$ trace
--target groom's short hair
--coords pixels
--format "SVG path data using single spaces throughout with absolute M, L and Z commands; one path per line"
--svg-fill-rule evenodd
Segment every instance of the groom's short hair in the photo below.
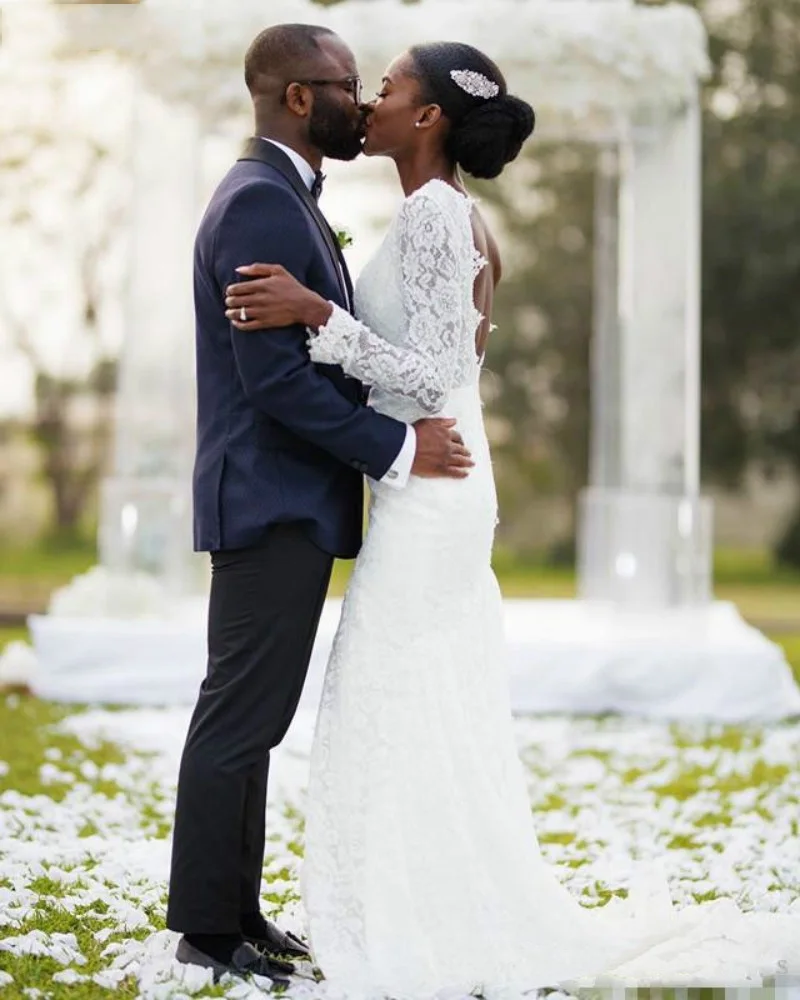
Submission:
M 245 56 L 245 83 L 252 94 L 259 88 L 259 78 L 265 77 L 287 81 L 312 58 L 320 52 L 318 38 L 335 34 L 331 29 L 322 26 L 303 24 L 282 24 L 265 29 L 252 42 Z

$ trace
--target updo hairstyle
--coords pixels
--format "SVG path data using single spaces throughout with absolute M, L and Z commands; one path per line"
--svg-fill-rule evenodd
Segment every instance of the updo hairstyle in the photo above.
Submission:
M 518 156 L 524 143 L 532 133 L 535 125 L 535 114 L 530 104 L 508 93 L 505 78 L 493 61 L 470 45 L 452 42 L 442 42 L 413 46 L 410 51 L 413 67 L 412 73 L 420 83 L 422 104 L 438 104 L 451 126 L 448 134 L 446 152 L 450 159 L 473 177 L 489 179 L 499 176 L 505 166 Z

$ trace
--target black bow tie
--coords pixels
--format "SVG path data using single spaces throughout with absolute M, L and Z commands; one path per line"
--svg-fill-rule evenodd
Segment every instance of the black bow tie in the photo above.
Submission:
M 321 195 L 325 179 L 325 175 L 319 170 L 315 172 L 314 181 L 310 190 L 313 198 L 318 201 Z

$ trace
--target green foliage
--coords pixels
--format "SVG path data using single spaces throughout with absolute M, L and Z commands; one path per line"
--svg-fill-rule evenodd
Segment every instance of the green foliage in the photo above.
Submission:
M 704 355 L 703 427 L 706 469 L 724 481 L 735 484 L 749 459 L 762 462 L 768 469 L 783 462 L 800 466 L 800 355 L 797 332 L 800 327 L 800 239 L 800 9 L 794 0 L 751 0 L 728 8 L 726 15 L 707 18 L 715 74 L 705 90 L 704 139 L 703 339 Z
M 767 473 L 787 466 L 800 471 L 800 297 L 800 98 L 800 8 L 795 0 L 751 0 L 711 16 L 710 0 L 701 0 L 700 9 L 707 15 L 714 74 L 704 93 L 703 384 L 703 457 L 706 474 L 734 486 L 749 463 L 756 463 Z M 800 568 L 800 507 L 774 548 L 782 564 Z
M 787 468 L 800 469 L 800 167 L 800 7 L 795 0 L 748 0 L 723 6 L 710 0 L 695 0 L 709 30 L 713 75 L 703 91 L 703 358 L 702 413 L 703 467 L 705 479 L 736 488 L 745 469 L 755 464 L 768 474 Z M 497 327 L 486 355 L 490 375 L 488 412 L 497 443 L 494 450 L 503 520 L 507 525 L 524 516 L 536 498 L 549 493 L 573 498 L 586 479 L 589 411 L 588 356 L 592 319 L 593 181 L 596 151 L 582 146 L 545 146 L 534 141 L 526 158 L 507 172 L 507 184 L 477 185 L 482 199 L 498 211 L 511 238 L 495 310 Z M 800 509 L 777 548 L 780 561 L 800 567 Z M 569 552 L 569 539 L 555 553 Z

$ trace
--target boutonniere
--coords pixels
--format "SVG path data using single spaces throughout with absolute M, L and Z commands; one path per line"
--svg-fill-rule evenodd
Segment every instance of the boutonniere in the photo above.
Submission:
M 351 233 L 347 228 L 335 226 L 333 229 L 338 245 L 341 250 L 345 250 L 353 245 L 354 239 Z

